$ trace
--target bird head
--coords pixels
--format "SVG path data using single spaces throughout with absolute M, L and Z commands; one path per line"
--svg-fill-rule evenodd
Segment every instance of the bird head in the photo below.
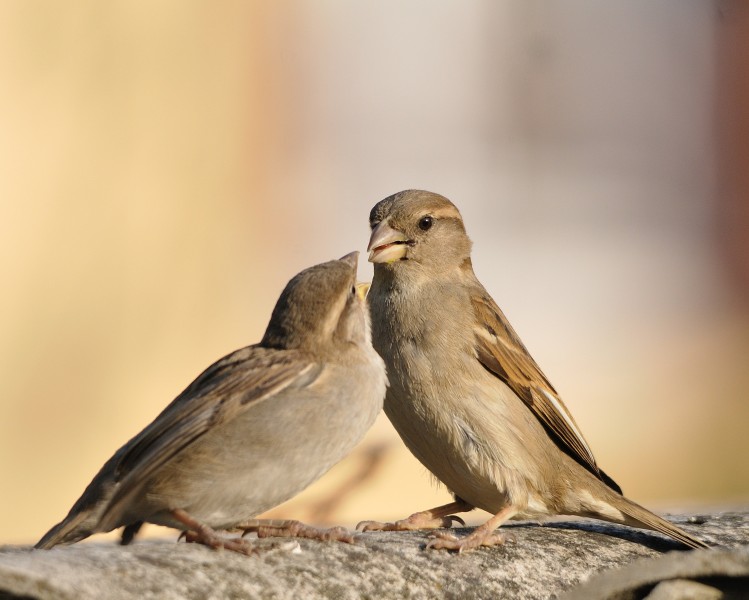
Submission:
M 261 344 L 265 346 L 288 349 L 295 348 L 318 352 L 322 350 L 352 343 L 370 345 L 369 314 L 366 304 L 366 295 L 369 285 L 356 283 L 358 252 L 352 252 L 342 258 L 313 266 L 299 273 L 289 281 L 277 302 Z
M 460 211 L 446 198 L 437 194 L 420 190 L 406 190 L 393 195 L 376 204 L 370 212 L 370 226 L 372 231 L 368 247 L 369 261 L 375 264 L 375 271 L 382 269 L 396 271 L 425 267 L 434 272 L 452 269 L 470 261 L 471 242 L 466 233 Z

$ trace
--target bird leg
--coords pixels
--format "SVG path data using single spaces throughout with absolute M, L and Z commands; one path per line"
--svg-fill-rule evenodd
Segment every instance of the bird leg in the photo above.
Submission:
M 128 525 L 123 528 L 121 536 L 121 545 L 129 545 L 133 540 L 144 524 L 144 521 L 138 521 Z
M 256 551 L 248 541 L 241 539 L 234 539 L 222 537 L 214 530 L 208 526 L 203 524 L 191 517 L 188 513 L 181 509 L 175 509 L 171 511 L 174 518 L 186 526 L 188 530 L 184 532 L 185 541 L 189 543 L 199 543 L 214 549 L 225 549 L 243 554 L 250 555 Z
M 466 512 L 474 509 L 474 506 L 462 500 L 457 500 L 451 503 L 413 514 L 405 519 L 390 523 L 386 523 L 374 521 L 362 521 L 355 527 L 359 531 L 409 531 L 427 529 L 448 528 L 452 526 L 453 521 L 466 525 L 461 518 L 451 513 L 460 512 Z
M 243 537 L 249 533 L 256 531 L 258 538 L 275 537 L 291 537 L 313 539 L 324 541 L 337 541 L 351 544 L 355 542 L 354 535 L 343 527 L 319 528 L 294 520 L 277 520 L 261 519 L 259 520 L 252 520 L 237 525 L 233 528 L 243 531 Z
M 447 532 L 436 532 L 430 537 L 434 538 L 427 544 L 426 548 L 454 550 L 459 553 L 484 546 L 503 545 L 508 536 L 494 530 L 518 513 L 514 506 L 508 506 L 497 513 L 485 523 L 478 527 L 466 537 L 459 538 Z

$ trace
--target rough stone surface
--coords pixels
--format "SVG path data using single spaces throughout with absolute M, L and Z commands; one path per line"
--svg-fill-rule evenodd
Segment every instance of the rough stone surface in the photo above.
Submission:
M 504 527 L 516 537 L 503 547 L 487 548 L 463 555 L 424 550 L 426 533 L 363 533 L 357 545 L 309 540 L 257 540 L 258 548 L 267 549 L 273 544 L 280 546 L 250 557 L 172 541 L 143 541 L 124 548 L 110 543 L 85 543 L 41 552 L 20 546 L 0 547 L 0 598 L 76 599 L 103 598 L 117 599 L 296 598 L 325 599 L 384 598 L 556 598 L 566 592 L 565 598 L 642 598 L 650 592 L 652 598 L 670 598 L 668 586 L 691 584 L 694 580 L 708 590 L 693 586 L 694 593 L 704 593 L 746 585 L 749 571 L 749 514 L 715 514 L 691 523 L 683 518 L 677 520 L 684 528 L 708 542 L 721 544 L 725 549 L 689 552 L 669 552 L 677 546 L 654 534 L 595 522 L 569 522 L 544 525 L 521 524 Z M 670 582 L 659 591 L 656 586 L 660 581 Z
M 735 598 L 749 599 L 749 545 L 733 549 L 717 549 L 684 553 L 670 553 L 654 559 L 639 559 L 626 566 L 600 574 L 562 596 L 563 600 L 628 600 L 632 598 L 646 598 L 650 600 L 705 600 Z
M 724 597 L 723 593 L 714 587 L 705 585 L 698 582 L 688 580 L 678 579 L 674 580 L 664 581 L 656 585 L 652 592 L 646 596 L 647 600 L 719 600 Z

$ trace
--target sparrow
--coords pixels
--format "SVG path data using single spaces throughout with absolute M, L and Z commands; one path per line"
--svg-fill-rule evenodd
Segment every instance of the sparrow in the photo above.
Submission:
M 129 543 L 144 521 L 181 530 L 188 541 L 249 554 L 255 551 L 247 539 L 219 535 L 218 530 L 256 531 L 259 537 L 279 535 L 354 541 L 344 528 L 321 530 L 293 521 L 259 521 L 253 517 L 293 497 L 329 470 L 359 442 L 381 411 L 387 380 L 383 361 L 372 348 L 365 284 L 356 284 L 358 251 L 336 260 L 310 267 L 290 279 L 277 302 L 261 342 L 226 355 L 206 369 L 142 431 L 124 445 L 107 461 L 63 520 L 42 537 L 35 547 L 41 549 L 74 543 L 93 534 L 124 527 L 122 544 Z
M 427 547 L 460 551 L 503 543 L 505 537 L 496 529 L 510 519 L 541 519 L 554 515 L 577 515 L 654 530 L 692 548 L 705 548 L 706 544 L 623 496 L 621 488 L 599 467 L 577 423 L 491 296 L 477 279 L 471 264 L 471 243 L 459 211 L 446 197 L 425 191 L 406 190 L 376 203 L 370 214 L 369 262 L 374 263 L 374 275 L 368 298 L 372 319 L 373 345 L 386 362 L 389 382 L 383 409 L 410 452 L 454 494 L 455 502 L 417 513 L 395 523 L 361 522 L 358 530 L 405 530 L 447 527 L 461 519 L 452 513 L 481 508 L 494 516 L 461 540 L 445 531 L 435 533 Z

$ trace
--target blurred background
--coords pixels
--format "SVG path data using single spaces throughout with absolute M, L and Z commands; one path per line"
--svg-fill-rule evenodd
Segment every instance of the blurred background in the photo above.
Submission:
M 462 211 L 474 244 L 474 268 L 569 406 L 603 466 L 631 497 L 659 511 L 749 506 L 749 11 L 741 2 L 541 0 L 297 1 L 205 3 L 6 0 L 0 8 L 0 543 L 32 543 L 64 515 L 105 460 L 160 412 L 204 367 L 228 352 L 259 340 L 280 290 L 296 271 L 367 246 L 367 215 L 374 202 L 405 188 L 423 188 L 449 196 Z M 357 451 L 306 492 L 272 514 L 348 526 L 362 519 L 394 519 L 450 500 L 404 448 L 383 415 Z M 360 278 L 369 280 L 372 270 L 361 256 Z

